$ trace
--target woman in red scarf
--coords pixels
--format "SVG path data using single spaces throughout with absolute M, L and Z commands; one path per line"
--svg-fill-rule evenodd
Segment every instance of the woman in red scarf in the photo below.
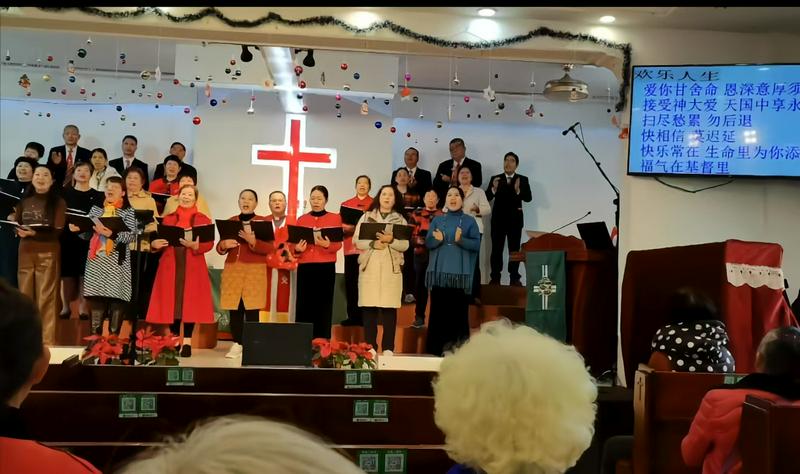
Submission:
M 157 324 L 169 324 L 173 334 L 179 334 L 181 320 L 184 324 L 184 341 L 180 353 L 181 357 L 191 357 L 191 337 L 195 323 L 214 323 L 214 317 L 211 287 L 204 254 L 211 250 L 214 244 L 210 242 L 201 243 L 197 240 L 180 239 L 181 247 L 170 247 L 166 239 L 156 239 L 151 242 L 151 248 L 156 252 L 166 248 L 160 259 L 152 294 L 146 318 L 147 322 Z M 199 194 L 194 186 L 185 186 L 180 189 L 179 196 L 180 205 L 175 212 L 164 217 L 163 224 L 189 229 L 195 226 L 211 224 L 211 220 L 197 210 L 196 203 Z

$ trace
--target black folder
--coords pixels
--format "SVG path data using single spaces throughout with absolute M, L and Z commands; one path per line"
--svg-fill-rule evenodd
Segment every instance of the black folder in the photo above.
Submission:
M 257 239 L 266 242 L 275 240 L 274 230 L 272 222 L 268 221 L 251 221 L 250 224 L 252 231 L 254 232 Z
M 359 222 L 358 221 L 364 213 L 364 211 L 358 209 L 342 206 L 340 208 L 340 215 L 344 224 L 355 225 Z
M 124 222 L 121 217 L 91 217 L 74 213 L 66 213 L 67 222 L 71 223 L 79 227 L 81 232 L 88 232 L 92 231 L 95 224 L 95 219 L 99 220 L 102 224 L 116 234 L 130 230 Z
M 244 229 L 242 221 L 226 220 L 221 220 L 217 219 L 216 222 L 217 229 L 220 235 L 220 240 L 232 239 L 244 244 L 245 240 L 238 235 L 240 231 Z M 274 241 L 275 239 L 272 223 L 268 221 L 260 221 L 250 220 L 250 226 L 251 230 L 255 235 L 257 240 L 266 241 Z
M 170 194 L 166 194 L 150 192 L 151 196 L 158 203 L 165 204 L 167 201 L 171 196 Z
M 378 223 L 372 223 L 362 222 L 360 228 L 358 239 L 363 240 L 377 240 L 376 233 L 381 232 L 387 233 L 390 229 L 396 240 L 410 240 L 413 232 L 414 227 L 412 226 L 398 224 Z
M 0 178 L 0 192 L 12 195 L 17 197 L 17 200 L 19 200 L 23 189 L 26 183 L 22 183 L 14 180 Z
M 159 223 L 157 227 L 158 239 L 162 239 L 166 240 L 170 246 L 178 247 L 182 246 L 179 239 L 184 239 L 186 236 L 186 231 L 180 227 L 161 224 Z
M 288 241 L 292 243 L 299 243 L 300 240 L 305 240 L 309 244 L 314 244 L 314 229 L 307 227 L 288 225 L 289 236 Z M 340 227 L 331 227 L 327 228 L 323 228 L 319 230 L 322 237 L 327 237 L 332 242 L 341 242 L 344 238 L 343 229 Z
M 93 232 L 94 223 L 91 218 L 87 217 L 87 216 L 75 213 L 66 213 L 66 221 L 70 224 L 77 226 L 80 230 L 79 231 L 80 233 L 89 232 Z

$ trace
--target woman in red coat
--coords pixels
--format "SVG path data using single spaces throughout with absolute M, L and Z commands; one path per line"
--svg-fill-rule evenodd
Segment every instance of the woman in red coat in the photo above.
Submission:
M 179 334 L 181 320 L 184 324 L 184 342 L 180 353 L 181 357 L 191 357 L 191 337 L 195 323 L 214 323 L 214 316 L 210 282 L 204 254 L 212 249 L 214 242 L 200 243 L 198 238 L 193 241 L 180 239 L 181 247 L 170 247 L 166 239 L 156 239 L 151 242 L 151 248 L 155 251 L 166 249 L 160 259 L 146 319 L 147 322 L 157 324 L 169 324 L 173 334 Z M 211 220 L 197 210 L 196 203 L 199 194 L 194 186 L 185 186 L 180 189 L 179 196 L 180 205 L 175 212 L 164 217 L 163 224 L 189 229 L 195 226 L 211 224 Z

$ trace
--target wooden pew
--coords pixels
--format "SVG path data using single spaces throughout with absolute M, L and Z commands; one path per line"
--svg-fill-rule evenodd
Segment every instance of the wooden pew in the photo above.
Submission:
M 741 375 L 697 373 L 657 372 L 641 366 L 636 374 L 634 392 L 634 445 L 633 462 L 635 474 L 694 474 L 702 472 L 700 468 L 690 468 L 684 465 L 682 458 L 680 444 L 686 434 L 705 394 L 712 389 L 728 383 L 734 383 Z
M 794 405 L 780 405 L 770 401 L 748 395 L 743 406 L 742 412 L 739 444 L 743 465 L 743 474 L 800 474 L 800 467 L 796 455 L 797 451 L 800 446 L 800 406 Z

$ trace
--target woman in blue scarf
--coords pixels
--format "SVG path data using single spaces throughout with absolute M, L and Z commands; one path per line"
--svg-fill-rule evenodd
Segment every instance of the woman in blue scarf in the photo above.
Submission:
M 426 275 L 426 287 L 431 288 L 431 304 L 427 337 L 426 352 L 435 355 L 442 355 L 444 351 L 469 338 L 469 325 L 468 314 L 469 310 L 468 295 L 472 287 L 472 279 L 480 245 L 480 234 L 475 218 L 462 212 L 464 194 L 460 188 L 454 186 L 449 188 L 445 198 L 446 214 L 433 218 L 426 239 L 426 245 L 430 250 L 430 257 Z

